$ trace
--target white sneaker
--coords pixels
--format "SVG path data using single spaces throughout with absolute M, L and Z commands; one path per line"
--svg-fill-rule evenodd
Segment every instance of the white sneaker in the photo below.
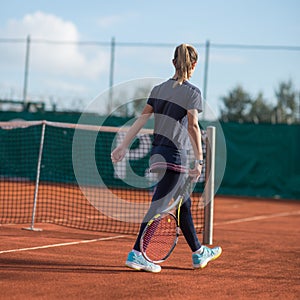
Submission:
M 159 273 L 161 270 L 161 266 L 150 262 L 145 259 L 142 254 L 138 255 L 133 251 L 132 251 L 130 252 L 129 252 L 125 265 L 130 268 L 137 270 L 143 270 L 148 272 Z
M 209 248 L 205 246 L 202 246 L 203 250 L 204 251 L 200 254 L 196 253 L 192 254 L 193 266 L 195 268 L 203 268 L 207 266 L 208 262 L 212 261 L 216 259 L 220 256 L 222 252 L 222 248 L 221 247 Z

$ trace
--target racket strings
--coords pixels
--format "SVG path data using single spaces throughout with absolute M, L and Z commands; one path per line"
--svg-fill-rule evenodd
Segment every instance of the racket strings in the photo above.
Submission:
M 167 257 L 174 244 L 176 243 L 177 237 L 177 224 L 176 220 L 174 216 L 169 214 L 161 218 L 154 219 L 152 223 L 148 225 L 144 235 L 143 240 L 142 250 L 151 261 L 158 261 L 162 260 Z

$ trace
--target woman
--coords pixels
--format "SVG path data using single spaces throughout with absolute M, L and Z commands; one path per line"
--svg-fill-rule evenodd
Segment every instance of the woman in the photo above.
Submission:
M 144 259 L 140 251 L 140 239 L 147 222 L 157 213 L 161 211 L 173 197 L 181 185 L 187 172 L 186 162 L 187 158 L 186 151 L 190 142 L 194 151 L 195 163 L 193 168 L 188 172 L 194 181 L 198 180 L 201 174 L 203 159 L 201 141 L 201 134 L 198 123 L 198 113 L 202 111 L 202 100 L 200 90 L 188 81 L 194 72 L 198 58 L 197 52 L 193 46 L 186 44 L 180 44 L 175 50 L 173 61 L 175 69 L 175 76 L 153 88 L 141 115 L 127 133 L 123 141 L 111 154 L 112 162 L 116 163 L 123 159 L 131 142 L 153 113 L 154 115 L 154 138 L 152 146 L 150 162 L 150 171 L 159 173 L 159 180 L 155 189 L 150 207 L 144 219 L 134 246 L 127 256 L 126 266 L 138 270 L 143 270 L 156 273 L 161 271 L 160 265 L 151 263 Z M 222 251 L 221 247 L 209 248 L 201 244 L 197 236 L 191 213 L 191 198 L 187 197 L 181 207 L 180 216 L 180 228 L 192 252 L 193 268 L 204 268 L 208 262 L 219 257 Z

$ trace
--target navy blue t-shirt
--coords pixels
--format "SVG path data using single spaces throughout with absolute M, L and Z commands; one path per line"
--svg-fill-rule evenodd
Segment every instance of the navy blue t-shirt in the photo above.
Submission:
M 147 103 L 153 107 L 155 121 L 153 147 L 154 146 L 162 145 L 179 149 L 186 149 L 188 144 L 189 139 L 187 129 L 188 122 L 187 117 L 187 110 L 196 109 L 200 112 L 202 111 L 202 99 L 200 90 L 198 88 L 187 81 L 184 81 L 180 86 L 174 79 L 170 79 L 156 86 L 152 90 Z

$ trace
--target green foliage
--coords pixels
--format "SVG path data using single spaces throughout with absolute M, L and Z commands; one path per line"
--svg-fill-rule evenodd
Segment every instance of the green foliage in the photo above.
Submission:
M 272 118 L 272 113 L 273 109 L 271 105 L 267 103 L 267 101 L 263 98 L 263 94 L 259 93 L 257 97 L 253 100 L 251 102 L 251 108 L 249 112 L 246 116 L 246 120 L 249 122 L 260 123 L 268 123 L 272 121 L 271 116 Z
M 278 88 L 275 90 L 276 104 L 269 104 L 261 92 L 257 96 L 253 97 L 239 85 L 231 90 L 228 95 L 221 97 L 223 106 L 220 117 L 222 121 L 264 123 L 294 123 L 299 122 L 299 115 L 300 93 L 294 89 L 292 81 L 290 80 L 286 82 L 280 82 Z
M 240 86 L 238 86 L 231 91 L 230 91 L 228 96 L 221 97 L 224 104 L 224 109 L 221 109 L 221 119 L 225 121 L 227 121 L 242 122 L 250 107 L 251 101 L 250 95 Z
M 150 86 L 140 86 L 135 89 L 130 93 L 126 90 L 122 90 L 118 91 L 118 94 L 114 94 L 113 101 L 113 106 L 111 103 L 112 101 L 108 102 L 111 107 L 113 115 L 121 117 L 126 117 L 139 116 L 141 113 L 147 102 L 148 97 L 153 86 L 149 85 Z M 110 107 L 107 108 L 108 114 Z
M 294 89 L 291 80 L 287 82 L 281 82 L 277 90 L 275 90 L 275 94 L 277 99 L 276 114 L 277 122 L 282 123 L 292 123 L 296 121 L 297 115 L 297 97 L 299 101 L 299 95 Z

